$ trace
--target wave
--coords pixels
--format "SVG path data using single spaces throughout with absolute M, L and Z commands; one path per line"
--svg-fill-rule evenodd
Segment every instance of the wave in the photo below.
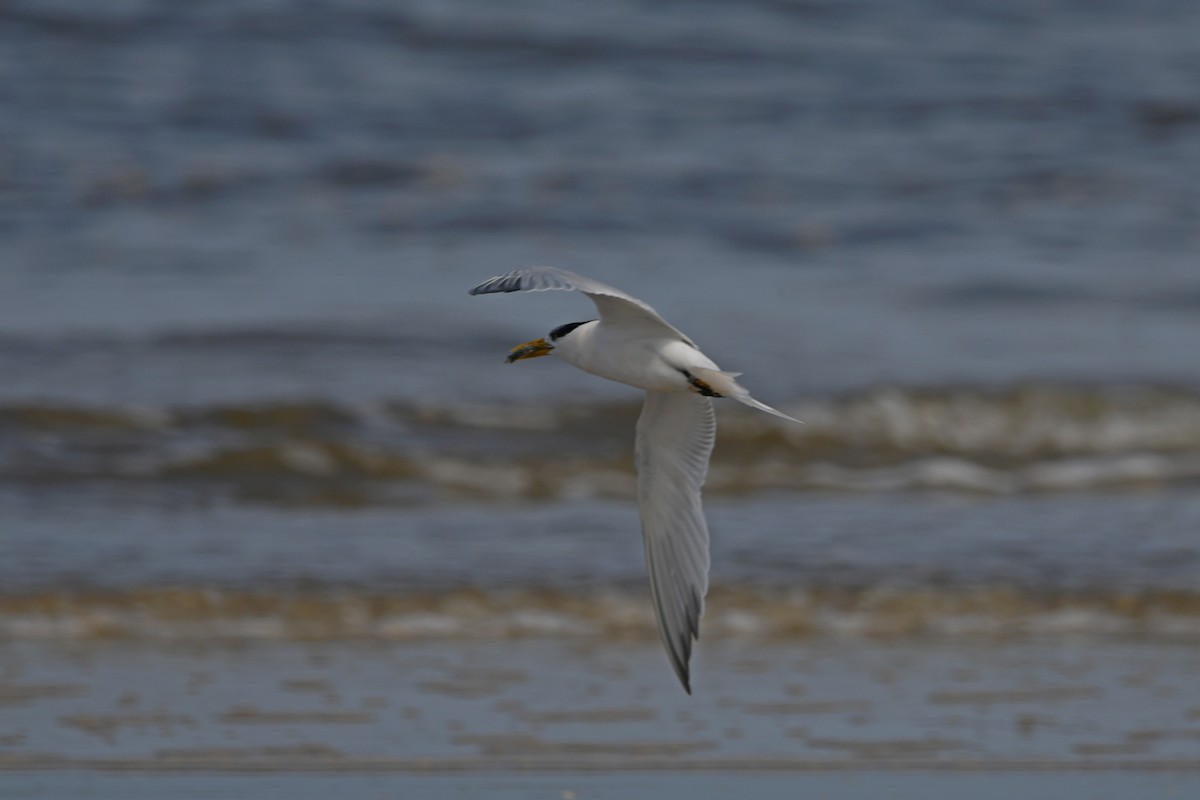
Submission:
M 404 594 L 337 588 L 263 592 L 203 587 L 147 587 L 128 590 L 57 590 L 0 596 L 0 639 L 91 640 L 95 639 L 202 640 L 457 639 L 500 639 L 534 636 L 541 637 L 653 639 L 657 634 L 648 597 L 643 589 L 564 590 L 496 590 L 462 589 Z M 704 636 L 797 639 L 818 636 L 881 637 L 930 636 L 953 637 L 1067 635 L 1143 636 L 1193 638 L 1200 633 L 1200 591 L 1182 589 L 1078 593 L 1040 592 L 1004 587 L 947 590 L 879 587 L 766 591 L 727 585 L 710 591 L 704 623 Z
M 247 497 L 315 503 L 393 503 L 452 497 L 492 500 L 630 496 L 632 489 L 632 431 L 639 407 L 631 403 L 446 406 L 388 402 L 360 408 L 306 400 L 289 403 L 132 408 L 24 404 L 0 406 L 0 480 L 50 482 L 114 480 L 224 488 Z M 844 396 L 803 399 L 781 407 L 807 424 L 798 427 L 740 409 L 725 409 L 706 492 L 714 494 L 777 490 L 900 491 L 930 489 L 1001 494 L 1157 487 L 1200 483 L 1200 391 L 1165 387 L 1078 388 L 1032 385 L 993 390 L 880 388 Z

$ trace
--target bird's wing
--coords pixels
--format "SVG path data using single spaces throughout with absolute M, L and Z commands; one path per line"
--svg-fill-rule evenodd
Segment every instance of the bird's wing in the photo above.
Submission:
M 690 694 L 689 661 L 693 640 L 697 638 L 708 585 L 709 557 L 709 537 L 701 503 L 701 494 L 715 437 L 715 419 L 710 399 L 693 393 L 648 392 L 637 426 L 636 453 L 638 476 L 638 494 L 651 592 L 660 633 L 673 667 L 686 691 Z
M 680 339 L 694 347 L 694 343 L 680 331 L 669 324 L 649 305 L 601 282 L 560 269 L 551 267 L 526 267 L 489 279 L 470 290 L 471 295 L 504 292 L 534 292 L 558 290 L 582 292 L 590 297 L 599 311 L 602 321 L 632 329 L 640 329 L 648 334 Z

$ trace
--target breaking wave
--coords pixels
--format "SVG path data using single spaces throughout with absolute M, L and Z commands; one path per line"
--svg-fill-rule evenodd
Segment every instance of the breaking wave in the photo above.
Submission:
M 610 589 L 583 591 L 461 589 L 405 594 L 349 589 L 301 589 L 271 593 L 217 588 L 147 587 L 127 590 L 57 590 L 0 597 L 0 639 L 92 640 L 97 639 L 172 640 L 300 640 L 371 639 L 389 641 L 424 639 L 498 639 L 533 636 L 546 637 L 651 639 L 657 635 L 649 598 L 643 589 Z M 765 591 L 729 586 L 715 588 L 709 595 L 704 624 L 704 636 L 791 639 L 830 635 L 855 637 L 1096 635 L 1194 637 L 1200 633 L 1200 593 L 1193 590 L 1073 593 L 1037 592 L 1005 587 L 948 590 L 896 588 L 817 588 Z
M 111 408 L 25 404 L 0 407 L 0 480 L 30 482 L 123 481 L 224 490 L 247 499 L 282 502 L 363 504 L 416 502 L 462 497 L 480 500 L 628 496 L 632 490 L 632 432 L 637 404 L 580 404 L 433 406 L 386 404 L 358 408 L 318 402 L 197 407 Z M 781 407 L 807 424 L 798 427 L 740 409 L 725 409 L 706 492 L 713 494 L 777 490 L 901 491 L 926 489 L 991 493 L 1049 492 L 1156 487 L 1200 483 L 1200 392 L 1165 387 L 1075 388 L 1034 385 L 997 390 L 881 388 L 847 396 L 804 399 Z

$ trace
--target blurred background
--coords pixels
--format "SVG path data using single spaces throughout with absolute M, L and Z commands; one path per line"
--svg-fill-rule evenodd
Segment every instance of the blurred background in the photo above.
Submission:
M 763 400 L 807 421 L 802 428 L 724 405 L 706 498 L 713 538 L 713 582 L 696 686 L 742 674 L 713 653 L 843 642 L 993 641 L 987 637 L 1137 637 L 1154 655 L 1194 653 L 1200 631 L 1200 115 L 1200 6 L 1187 0 L 1134 3 L 779 2 L 309 2 L 10 0 L 0 11 L 0 637 L 11 648 L 206 643 L 483 647 L 503 662 L 528 648 L 624 642 L 645 661 L 636 678 L 676 702 L 674 680 L 657 650 L 632 494 L 632 430 L 641 397 L 550 360 L 505 366 L 508 348 L 594 311 L 582 296 L 466 296 L 475 283 L 523 264 L 553 264 L 608 282 L 648 301 Z M 401 721 L 378 712 L 389 754 L 426 755 Z M 33 717 L 0 754 L 58 747 Z M 445 696 L 397 671 L 385 682 L 436 708 Z M 523 668 L 578 698 L 561 664 Z M 445 751 L 486 754 L 495 741 L 466 738 Z M 1142 737 L 1136 755 L 1157 755 L 1157 739 Z M 59 664 L 36 648 L 21 658 Z

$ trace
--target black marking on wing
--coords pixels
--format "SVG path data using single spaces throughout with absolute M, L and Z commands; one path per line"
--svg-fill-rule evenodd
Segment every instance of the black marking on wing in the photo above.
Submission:
M 687 370 L 683 369 L 678 370 L 685 376 L 689 383 L 696 392 L 706 397 L 715 397 L 720 398 L 724 396 L 717 392 L 706 382 L 697 378 Z

